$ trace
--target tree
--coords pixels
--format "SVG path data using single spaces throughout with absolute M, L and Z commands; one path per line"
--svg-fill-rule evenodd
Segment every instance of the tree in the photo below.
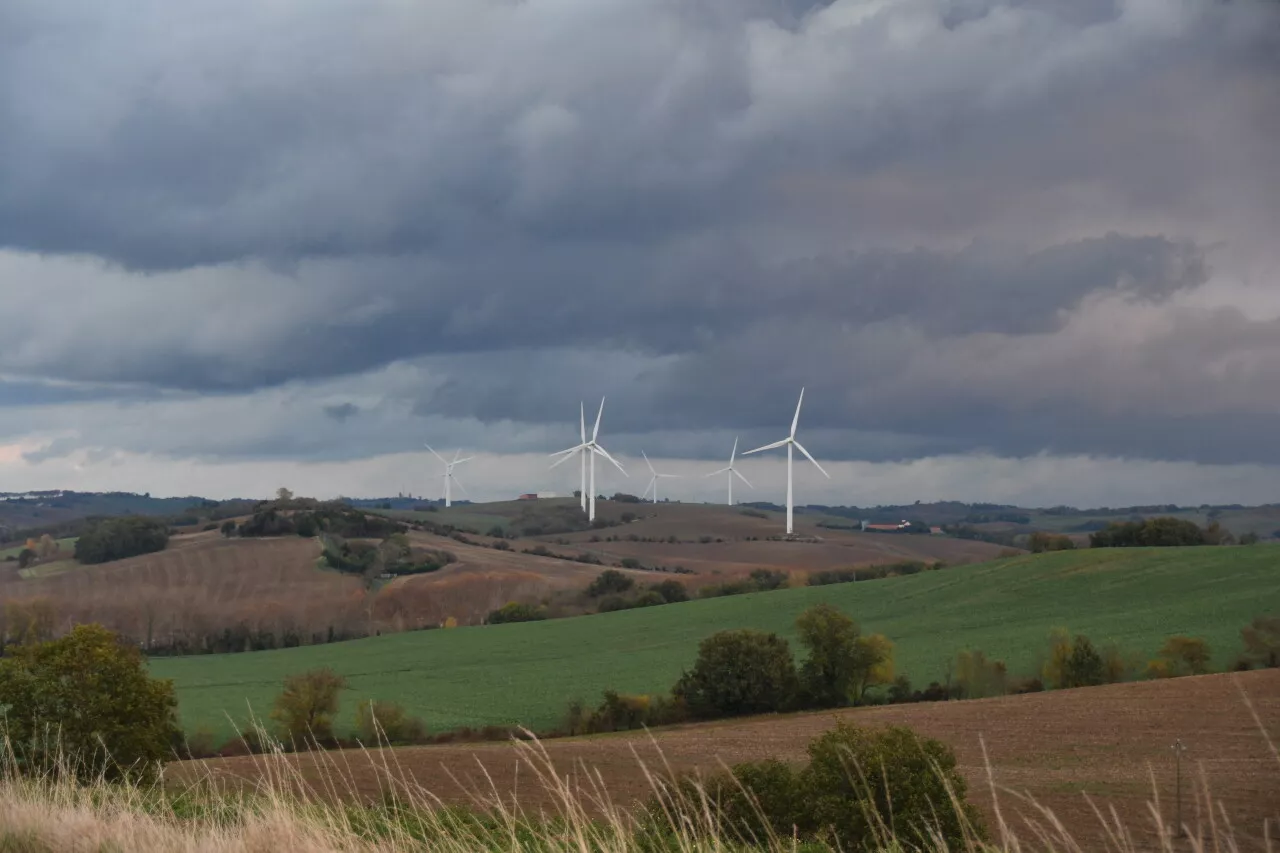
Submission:
M 1028 543 L 1028 549 L 1033 553 L 1064 550 L 1072 550 L 1076 547 L 1075 543 L 1069 536 L 1058 534 L 1052 534 L 1042 531 L 1036 531 L 1029 536 Z
M 360 741 L 367 746 L 381 743 L 394 744 L 420 743 L 426 740 L 427 733 L 425 725 L 421 720 L 408 714 L 402 706 L 395 702 L 364 700 L 357 705 L 355 728 Z
M 25 548 L 19 553 L 17 561 L 19 569 L 24 569 L 30 566 L 37 558 L 37 552 L 30 548 Z
M 237 529 L 237 523 L 233 520 L 225 520 L 220 528 L 221 535 L 228 538 L 235 536 Z
M 676 699 L 684 702 L 693 716 L 703 718 L 724 717 L 778 711 L 793 705 L 797 684 L 796 671 L 788 643 L 779 636 L 748 629 L 717 632 L 702 642 L 693 668 L 682 675 L 672 691 Z
M 101 520 L 88 526 L 76 542 L 75 559 L 84 564 L 97 564 L 164 550 L 169 538 L 169 526 L 158 520 L 139 517 L 125 517 Z
M 277 501 L 281 503 L 287 503 L 293 500 L 294 494 L 288 489 L 284 487 L 280 487 L 276 493 Z
M 800 667 L 800 679 L 806 704 L 816 707 L 835 707 L 849 702 L 855 677 L 855 669 L 862 664 L 856 647 L 861 631 L 853 619 L 828 604 L 818 604 L 804 611 L 796 622 L 799 643 L 808 650 L 808 656 Z
M 893 840 L 913 848 L 969 849 L 966 838 L 982 834 L 980 818 L 975 809 L 966 802 L 966 782 L 956 768 L 956 757 L 950 748 L 938 741 L 918 736 L 908 728 L 892 726 L 881 730 L 863 729 L 843 722 L 808 745 L 810 764 L 801 774 L 805 799 L 818 833 L 827 833 L 840 849 L 864 850 L 888 848 Z
M 606 595 L 624 593 L 633 588 L 635 582 L 632 578 L 614 569 L 608 569 L 597 576 L 587 588 L 587 595 L 594 597 L 598 597 Z
M 1280 616 L 1258 616 L 1249 625 L 1240 631 L 1245 647 L 1243 658 L 1247 663 L 1270 668 L 1280 667 Z
M 1064 671 L 1064 682 L 1062 686 L 1068 688 L 1101 685 L 1106 681 L 1106 667 L 1103 659 L 1089 639 L 1083 635 L 1076 635 Z
M 1239 545 L 1254 545 L 1258 543 L 1259 539 L 1259 535 L 1252 530 L 1241 535 L 1239 539 Z
M 0 662 L 0 707 L 7 708 L 3 728 L 21 766 L 31 772 L 56 772 L 67 768 L 85 780 L 95 778 L 153 780 L 180 735 L 176 718 L 177 701 L 171 681 L 149 677 L 141 651 L 100 625 L 80 625 L 60 639 L 30 645 L 10 647 Z M 59 766 L 60 751 L 72 760 L 71 766 Z
M 58 550 L 58 546 L 55 540 L 46 532 L 41 537 L 38 543 L 37 550 L 38 556 L 42 559 L 46 559 L 57 554 Z
M 337 713 L 340 694 L 346 687 L 346 678 L 325 667 L 286 677 L 282 691 L 275 700 L 271 716 L 281 727 L 283 737 L 297 744 L 331 740 L 333 719 Z
M 1208 672 L 1211 658 L 1210 648 L 1203 638 L 1178 635 L 1167 638 L 1158 655 L 1158 661 L 1153 661 L 1148 673 L 1158 677 L 1165 677 L 1204 674 Z
M 1052 630 L 1049 637 L 1050 649 L 1049 656 L 1042 668 L 1042 675 L 1044 683 L 1052 688 L 1061 688 L 1066 686 L 1066 671 L 1071 652 L 1071 635 L 1067 629 L 1059 627 Z
M 547 616 L 545 610 L 537 605 L 514 602 L 510 602 L 497 610 L 490 612 L 486 620 L 487 624 L 498 624 L 537 621 L 545 620 Z
M 1 639 L 27 645 L 46 642 L 53 638 L 55 623 L 55 613 L 52 601 L 47 598 L 37 598 L 24 601 L 12 600 L 6 601 L 4 605 L 7 637 Z
M 965 650 L 957 655 L 955 667 L 955 680 L 964 697 L 970 699 L 1004 695 L 1007 691 L 1007 667 L 1003 661 L 988 659 L 983 651 L 977 650 Z

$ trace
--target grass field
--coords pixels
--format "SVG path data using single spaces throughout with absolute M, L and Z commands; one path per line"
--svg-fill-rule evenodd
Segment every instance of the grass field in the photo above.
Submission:
M 79 537 L 69 537 L 55 540 L 57 546 L 60 551 L 73 552 Z M 25 548 L 25 542 L 5 549 L 0 549 L 0 561 L 5 558 L 11 556 L 16 558 Z
M 630 692 L 665 691 L 693 660 L 699 640 L 720 629 L 750 627 L 790 634 L 795 617 L 814 602 L 829 602 L 856 617 L 867 630 L 885 633 L 895 641 L 898 669 L 919 685 L 942 678 L 948 661 L 962 648 L 975 648 L 1008 662 L 1012 674 L 1029 673 L 1037 666 L 1049 630 L 1058 624 L 1145 657 L 1153 655 L 1165 637 L 1177 633 L 1204 636 L 1212 646 L 1216 666 L 1227 666 L 1240 649 L 1239 629 L 1257 614 L 1280 612 L 1280 549 L 1258 546 L 1233 548 L 1127 549 L 1071 552 L 1014 558 L 905 577 L 851 584 L 803 588 L 547 622 L 406 633 L 344 643 L 258 653 L 154 660 L 153 672 L 176 681 L 184 727 L 229 736 L 228 714 L 243 720 L 249 707 L 264 717 L 285 675 L 328 665 L 349 678 L 341 722 L 348 725 L 358 698 L 400 701 L 435 730 L 471 725 L 520 723 L 537 729 L 556 725 L 569 699 L 596 700 L 607 687 Z

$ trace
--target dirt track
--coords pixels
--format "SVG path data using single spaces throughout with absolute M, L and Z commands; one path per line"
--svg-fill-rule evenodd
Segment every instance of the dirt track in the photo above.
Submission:
M 993 806 L 981 744 L 985 741 L 992 782 L 997 786 L 1006 819 L 1017 828 L 1030 809 L 1012 792 L 1027 793 L 1054 811 L 1091 850 L 1103 836 L 1084 793 L 1104 810 L 1113 807 L 1137 839 L 1153 834 L 1148 807 L 1154 788 L 1171 820 L 1174 783 L 1170 746 L 1177 737 L 1189 748 L 1183 763 L 1189 777 L 1208 790 L 1234 825 L 1243 849 L 1262 849 L 1263 821 L 1270 820 L 1272 838 L 1280 834 L 1280 757 L 1273 754 L 1240 692 L 1246 692 L 1273 742 L 1280 746 L 1280 670 L 1217 675 L 973 701 L 849 710 L 680 727 L 648 736 L 612 736 L 547 742 L 545 748 L 559 772 L 585 781 L 584 770 L 599 774 L 615 804 L 644 798 L 649 790 L 638 761 L 657 768 L 664 760 L 677 770 L 715 770 L 723 763 L 773 757 L 802 762 L 806 743 L 839 718 L 862 724 L 903 724 L 954 746 L 974 800 L 991 816 Z M 527 807 L 553 807 L 553 800 L 537 786 L 515 747 L 503 744 L 403 748 L 371 761 L 359 752 L 297 758 L 302 774 L 313 784 L 330 775 L 334 760 L 359 797 L 378 797 L 383 787 L 380 762 L 393 761 L 399 779 L 407 777 L 445 801 L 467 800 L 476 791 L 515 796 Z M 254 778 L 255 759 L 235 758 L 173 766 L 170 777 L 179 780 L 208 772 L 219 778 Z M 1190 783 L 1185 794 L 1184 822 L 1200 824 Z M 479 766 L 494 780 L 492 789 Z

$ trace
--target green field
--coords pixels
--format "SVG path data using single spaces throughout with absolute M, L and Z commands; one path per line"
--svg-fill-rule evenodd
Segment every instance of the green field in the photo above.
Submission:
M 10 556 L 17 558 L 25 547 L 25 543 L 4 549 L 0 549 L 0 560 Z M 69 551 L 73 550 L 79 537 L 70 537 L 55 540 L 59 549 Z
M 899 578 L 762 593 L 555 621 L 397 634 L 344 643 L 256 653 L 153 660 L 155 674 L 176 680 L 184 726 L 229 736 L 228 716 L 245 719 L 248 707 L 265 717 L 285 675 L 329 665 L 350 679 L 342 712 L 343 729 L 350 724 L 357 698 L 399 700 L 435 731 L 468 725 L 520 723 L 538 729 L 557 724 L 569 699 L 595 701 L 606 687 L 628 692 L 665 691 L 693 659 L 699 640 L 720 629 L 750 627 L 790 634 L 795 616 L 815 602 L 829 602 L 856 617 L 867 630 L 885 633 L 896 643 L 897 668 L 919 686 L 943 676 L 946 664 L 959 649 L 974 648 L 1007 662 L 1013 675 L 1034 671 L 1052 627 L 1064 625 L 1101 643 L 1117 642 L 1125 651 L 1151 657 L 1169 634 L 1199 635 L 1209 640 L 1217 666 L 1226 667 L 1240 650 L 1239 629 L 1260 613 L 1280 613 L 1280 546 L 1089 550 L 1013 558 Z

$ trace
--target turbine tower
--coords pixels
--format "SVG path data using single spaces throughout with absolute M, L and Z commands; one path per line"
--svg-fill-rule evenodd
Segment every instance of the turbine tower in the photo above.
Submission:
M 786 529 L 787 535 L 793 535 L 793 514 L 794 510 L 793 491 L 793 449 L 798 449 L 830 480 L 830 475 L 821 467 L 813 457 L 796 439 L 796 433 L 804 392 L 802 387 L 789 436 L 783 439 L 767 445 L 745 452 L 744 456 L 785 446 L 787 450 L 787 518 Z
M 574 454 L 581 453 L 584 467 L 589 469 L 589 482 L 584 482 L 583 496 L 585 500 L 585 507 L 588 513 L 588 521 L 592 523 L 595 519 L 596 490 L 595 485 L 595 455 L 603 456 L 627 477 L 626 470 L 597 442 L 604 404 L 603 397 L 600 406 L 590 440 L 586 439 L 584 411 L 580 419 L 582 440 L 580 444 L 551 455 L 563 457 L 551 465 L 552 469 L 573 457 Z
M 642 449 L 642 454 L 651 473 L 651 479 L 642 497 L 642 501 L 649 493 L 651 489 L 653 493 L 653 503 L 658 503 L 658 494 L 657 483 L 660 478 L 679 478 L 681 475 L 669 474 L 661 474 L 656 472 L 646 454 Z
M 452 461 L 447 460 L 428 445 L 424 445 L 444 466 L 443 477 L 444 483 L 443 488 L 444 502 L 446 508 L 451 506 L 451 484 L 456 483 L 462 490 L 467 495 L 466 489 L 453 473 L 453 468 L 474 458 L 473 457 L 459 458 L 460 450 L 456 451 Z
M 736 451 L 738 444 L 738 439 L 736 436 L 728 467 L 726 467 L 705 475 L 705 477 L 711 477 L 721 474 L 728 473 L 728 506 L 733 506 L 733 492 L 734 476 L 738 477 L 745 484 L 750 488 L 754 488 L 746 478 L 734 467 L 734 463 L 736 456 Z

